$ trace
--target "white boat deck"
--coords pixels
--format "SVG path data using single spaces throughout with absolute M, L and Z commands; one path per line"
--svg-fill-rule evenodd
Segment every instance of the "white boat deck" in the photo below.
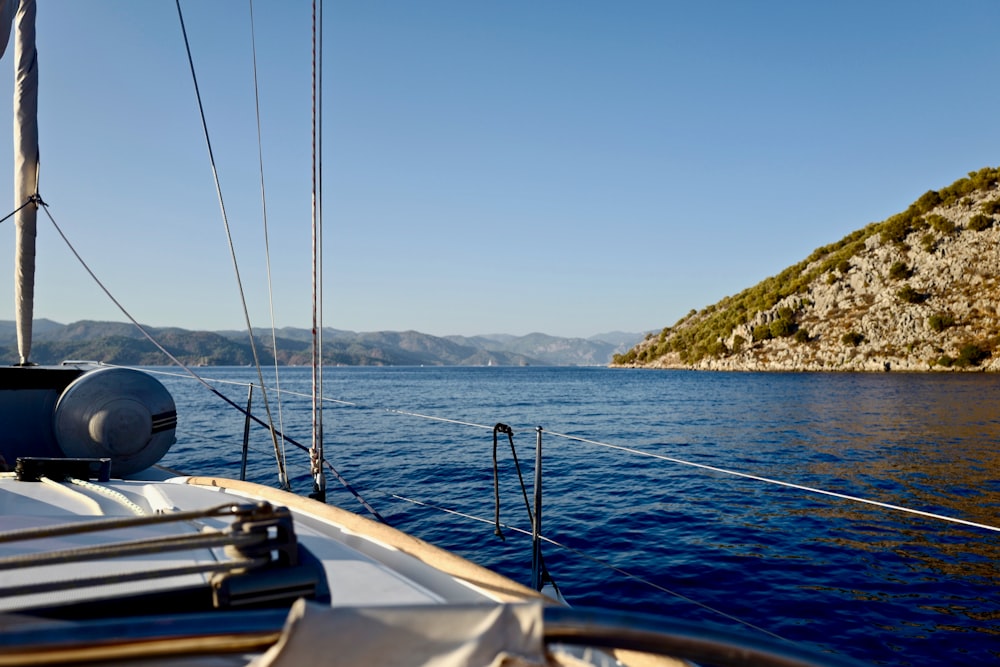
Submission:
M 221 505 L 255 503 L 266 497 L 275 506 L 287 499 L 299 545 L 321 563 L 332 606 L 365 606 L 450 603 L 491 603 L 532 596 L 533 592 L 497 577 L 508 595 L 489 584 L 484 587 L 424 562 L 439 556 L 463 563 L 475 576 L 487 572 L 387 527 L 316 502 L 257 485 L 219 480 L 173 479 L 157 482 L 115 480 L 82 484 L 18 481 L 8 474 L 0 479 L 0 533 L 73 523 L 210 509 Z M 202 534 L 208 531 L 223 531 L 233 522 L 229 517 L 210 516 L 188 521 L 129 527 L 106 531 L 0 542 L 0 559 L 22 556 L 26 561 L 14 568 L 0 570 L 0 589 L 12 586 L 222 562 L 231 559 L 223 547 L 197 548 L 122 557 L 110 554 L 105 558 L 38 566 L 31 562 L 41 553 L 83 548 L 147 538 Z M 0 611 L 8 612 L 46 606 L 197 587 L 209 588 L 210 573 L 197 573 L 146 580 L 0 597 Z M 222 488 L 222 484 L 239 486 L 241 490 Z

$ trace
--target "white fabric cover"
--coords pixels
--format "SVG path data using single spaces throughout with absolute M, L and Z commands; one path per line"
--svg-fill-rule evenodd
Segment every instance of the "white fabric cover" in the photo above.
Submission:
M 35 46 L 35 22 L 36 8 L 34 0 L 21 0 L 14 19 L 15 29 L 14 54 L 15 58 L 14 125 L 14 161 L 15 203 L 19 207 L 38 192 L 39 157 L 37 117 L 38 83 L 37 53 Z M 19 354 L 22 364 L 28 363 L 31 345 L 34 293 L 36 224 L 37 206 L 33 204 L 19 210 L 15 217 L 16 232 L 15 261 L 15 314 Z M 6 19 L 8 9 L 6 5 L 0 11 L 0 18 Z
M 521 667 L 547 664 L 542 639 L 542 607 L 540 603 L 497 605 L 439 605 L 396 607 L 327 607 L 300 599 L 292 607 L 282 636 L 275 646 L 251 663 L 251 667 L 294 667 L 352 665 L 455 667 Z

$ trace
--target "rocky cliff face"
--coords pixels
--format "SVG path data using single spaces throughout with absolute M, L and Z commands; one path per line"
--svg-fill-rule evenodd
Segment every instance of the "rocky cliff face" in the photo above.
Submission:
M 1000 370 L 1000 188 L 996 178 L 986 178 L 986 185 L 970 192 L 968 184 L 944 197 L 932 190 L 905 213 L 856 233 L 855 248 L 832 263 L 830 253 L 817 252 L 812 259 L 783 272 L 809 278 L 792 293 L 775 297 L 770 307 L 740 313 L 736 325 L 717 333 L 712 341 L 695 342 L 694 332 L 736 299 L 729 299 L 690 316 L 656 336 L 652 336 L 625 355 L 616 358 L 616 365 L 723 370 L 875 371 Z

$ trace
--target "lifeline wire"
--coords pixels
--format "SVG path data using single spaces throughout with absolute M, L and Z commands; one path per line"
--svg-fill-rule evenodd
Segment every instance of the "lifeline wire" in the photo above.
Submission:
M 275 386 L 279 396 L 277 403 L 278 413 L 278 431 L 284 431 L 282 404 L 280 400 L 280 381 L 278 367 L 276 326 L 275 325 L 270 253 L 266 193 L 264 171 L 260 106 L 253 7 L 253 0 L 249 0 L 249 12 L 253 69 L 255 109 L 258 150 L 258 164 L 260 179 L 261 202 L 268 298 L 271 327 L 272 348 L 274 352 L 274 366 Z M 285 454 L 282 439 L 281 444 L 281 457 L 284 461 Z
M 565 439 L 690 466 L 725 474 L 858 502 L 932 518 L 1000 532 L 1000 528 L 991 526 L 865 499 L 797 484 L 785 482 L 660 455 L 636 449 L 551 431 L 547 431 L 548 435 Z M 788 641 L 779 635 L 652 582 L 545 536 L 539 536 L 542 540 L 555 546 L 569 550 L 593 562 L 655 589 L 778 639 Z M 324 398 L 323 401 L 359 409 L 377 409 L 389 414 L 395 414 L 468 427 L 493 430 L 502 425 L 491 426 L 453 419 L 390 408 L 378 408 L 340 399 Z M 493 521 L 394 494 L 390 494 L 393 498 L 416 505 L 484 523 L 494 523 L 499 531 L 500 527 L 526 535 L 532 535 L 528 531 L 505 524 L 500 524 L 497 516 Z M 348 488 L 373 514 L 377 514 L 349 485 Z M 285 392 L 291 395 L 306 396 L 298 392 Z M 297 447 L 305 448 L 292 441 Z
M 238 411 L 274 433 L 273 422 L 268 423 L 255 416 L 223 394 L 172 354 L 151 335 L 113 295 L 83 259 L 57 223 L 45 203 L 39 199 L 43 210 L 57 232 L 73 255 L 95 283 L 106 295 L 119 310 L 137 329 L 142 335 L 177 366 L 185 371 L 191 377 L 212 393 Z M 334 473 L 341 482 L 377 520 L 386 523 L 384 519 L 333 467 L 330 463 L 326 462 L 327 467 Z M 281 433 L 281 439 L 307 452 L 306 447 Z M 144 372 L 152 372 L 146 368 Z M 180 373 L 175 375 L 183 377 Z
M 740 472 L 652 453 L 632 448 L 611 444 L 570 435 L 547 431 L 549 435 L 653 458 L 688 466 L 695 467 L 723 474 L 745 478 L 795 489 L 871 505 L 893 510 L 988 530 L 1000 533 L 1000 527 L 993 526 L 924 511 L 913 509 L 840 493 Z
M 1000 528 L 922 511 L 907 508 L 801 485 L 701 464 L 581 437 L 551 431 L 547 431 L 548 435 L 569 440 L 695 467 L 715 472 L 858 502 L 983 529 L 1000 532 Z M 638 576 L 545 536 L 539 536 L 541 540 L 558 547 L 563 548 L 636 581 L 728 619 L 778 639 L 788 641 L 779 635 Z M 378 408 L 340 399 L 324 398 L 327 402 L 360 409 L 377 409 L 388 413 L 483 429 L 497 429 L 502 423 L 492 427 L 487 425 L 390 408 Z M 498 531 L 501 527 L 530 536 L 528 531 L 505 524 L 500 524 L 497 517 L 493 521 L 420 501 L 396 494 L 389 494 L 395 499 L 483 523 L 495 523 Z M 285 392 L 291 395 L 305 396 L 296 392 Z
M 73 255 L 95 283 L 105 294 L 126 318 L 162 353 L 176 365 L 185 370 L 188 374 L 229 403 L 234 407 L 239 408 L 236 404 L 216 390 L 165 348 L 146 330 L 114 296 L 83 259 L 69 240 L 51 214 L 47 205 L 39 200 L 43 210 L 57 232 Z
M 39 194 L 35 194 L 29 200 L 0 220 L 1 224 L 29 204 L 35 204 L 40 206 L 67 247 L 95 283 L 118 309 L 136 328 L 141 334 L 175 365 L 180 368 L 211 392 L 236 409 L 246 414 L 246 410 L 241 407 L 213 387 L 159 343 L 131 314 L 124 306 L 111 292 L 98 277 L 79 253 L 55 220 L 48 207 Z M 251 416 L 258 423 L 273 430 L 273 421 L 271 426 Z M 283 473 L 282 462 L 279 458 L 279 465 Z M 251 346 L 253 346 L 253 340 L 251 335 Z M 244 311 L 246 305 L 244 300 Z M 261 378 L 261 387 L 263 383 Z
M 719 610 L 672 590 L 650 581 L 572 547 L 547 537 L 539 535 L 541 540 L 554 546 L 564 549 L 624 576 L 713 613 L 750 628 L 784 641 L 791 641 L 772 632 Z M 492 523 L 490 520 L 395 494 L 391 494 L 393 498 L 419 506 L 483 523 Z M 506 524 L 501 524 L 505 529 L 531 537 L 532 533 L 523 529 Z M 558 590 L 553 580 L 552 585 Z
M 548 435 L 643 456 L 654 458 L 670 462 L 704 469 L 728 475 L 736 476 L 804 491 L 843 499 L 949 522 L 996 532 L 1000 532 L 1000 527 L 970 521 L 939 514 L 917 510 L 882 502 L 783 481 L 684 460 L 613 444 L 547 430 Z M 389 408 L 379 408 L 385 412 L 483 429 L 492 429 L 492 426 Z M 368 408 L 362 404 L 335 399 L 324 400 L 352 407 Z
M 212 149 L 208 127 L 187 34 L 180 5 L 180 0 L 175 0 L 196 97 L 211 168 L 234 271 L 248 333 L 250 345 L 262 392 L 263 399 L 268 419 L 279 475 L 279 482 L 284 490 L 291 490 L 285 469 L 285 465 L 270 413 L 270 407 L 263 379 L 262 372 L 239 269 L 235 249 L 226 211 L 220 183 Z
M 641 450 L 547 430 L 548 435 L 597 446 L 608 448 L 688 466 L 695 467 L 723 474 L 745 478 L 813 493 L 852 501 L 888 509 L 996 532 L 1000 532 L 1000 527 L 975 522 L 924 511 L 807 486 L 768 478 L 670 457 Z M 420 418 L 447 423 L 491 430 L 492 426 L 389 408 L 378 408 L 385 412 Z M 365 408 L 370 407 L 358 403 L 334 399 L 324 400 L 352 407 Z
M 641 450 L 547 430 L 547 434 L 551 436 L 616 450 L 707 470 L 726 475 L 730 475 L 818 494 L 852 501 L 888 509 L 996 532 L 1000 532 L 1000 527 L 970 521 L 890 504 L 817 488 L 763 477 L 670 457 Z M 326 402 L 362 409 L 376 409 L 387 413 L 488 430 L 493 430 L 492 426 L 448 418 L 391 408 L 368 406 L 360 403 L 338 399 L 324 398 Z M 240 407 L 229 401 L 233 406 L 242 411 Z M 302 395 L 287 391 L 291 395 Z
M 30 204 L 34 203 L 44 205 L 39 196 L 37 194 L 31 197 L 23 204 L 4 217 L 0 219 L 0 224 L 13 217 L 21 210 Z
M 259 425 L 265 428 L 274 428 L 248 411 L 243 407 L 224 395 L 203 378 L 171 355 L 132 318 L 123 308 L 123 312 L 153 344 L 202 385 L 233 408 Z M 342 484 L 377 521 L 389 524 L 335 468 L 330 462 L 324 458 L 323 462 Z M 276 435 L 285 442 L 303 451 L 308 452 L 309 448 L 280 431 Z M 139 369 L 144 372 L 152 374 L 169 375 L 175 377 L 187 377 L 178 373 L 171 373 L 149 369 Z M 217 380 L 211 380 L 223 384 L 235 384 L 241 386 L 247 386 L 246 382 L 236 382 Z M 291 395 L 305 396 L 304 394 L 285 391 Z M 104 289 L 103 285 L 94 277 L 95 281 Z M 132 368 L 128 366 L 114 366 L 124 368 Z M 114 301 L 109 292 L 109 296 Z

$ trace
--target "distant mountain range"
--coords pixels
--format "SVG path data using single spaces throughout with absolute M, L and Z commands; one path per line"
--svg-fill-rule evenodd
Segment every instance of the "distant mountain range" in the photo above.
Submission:
M 328 328 L 323 331 L 323 357 L 325 365 L 429 365 L 442 366 L 607 365 L 615 354 L 623 353 L 643 339 L 644 334 L 615 332 L 585 338 L 562 338 L 539 333 L 517 336 L 501 334 L 438 337 L 414 331 L 355 332 Z M 130 323 L 81 321 L 65 325 L 44 319 L 34 321 L 31 360 L 39 364 L 53 364 L 69 359 L 102 361 L 106 363 L 134 365 L 165 365 L 171 362 Z M 246 331 L 194 331 L 177 328 L 143 327 L 169 352 L 188 365 L 246 365 L 254 361 Z M 306 365 L 311 363 L 311 333 L 309 329 L 283 328 L 276 331 L 276 354 L 270 330 L 255 330 L 257 348 L 262 363 L 273 364 L 275 357 L 283 365 Z M 0 343 L 10 364 L 17 361 L 15 324 L 10 321 L 0 321 Z

